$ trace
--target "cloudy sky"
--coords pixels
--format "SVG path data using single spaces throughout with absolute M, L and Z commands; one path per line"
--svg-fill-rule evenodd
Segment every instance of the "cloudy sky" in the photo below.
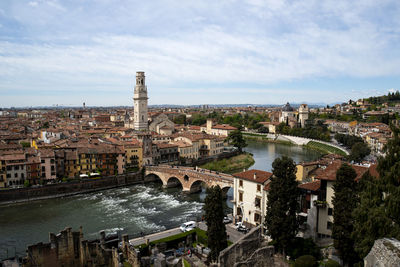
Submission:
M 80 105 L 84 102 L 90 106 L 132 105 L 135 71 L 145 71 L 149 95 L 149 104 L 226 104 L 230 103 L 279 104 L 287 102 L 332 103 L 374 95 L 386 94 L 390 90 L 400 89 L 400 0 L 362 0 L 358 1 L 338 0 L 301 0 L 297 1 L 275 0 L 173 0 L 128 1 L 112 0 L 0 0 L 0 107 L 52 105 Z

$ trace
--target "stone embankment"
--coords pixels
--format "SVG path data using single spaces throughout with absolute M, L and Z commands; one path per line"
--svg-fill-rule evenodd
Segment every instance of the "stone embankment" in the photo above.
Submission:
M 315 142 L 329 146 L 336 148 L 342 151 L 347 155 L 349 155 L 349 151 L 345 148 L 334 144 L 332 143 L 319 140 L 295 136 L 284 135 L 276 134 L 271 134 L 247 132 L 243 132 L 243 134 L 247 135 L 256 136 L 262 136 L 268 139 L 270 139 L 276 141 L 284 141 L 289 142 L 296 145 L 306 145 L 311 141 Z
M 99 178 L 93 179 L 89 179 L 73 182 L 50 184 L 44 186 L 33 188 L 23 188 L 3 190 L 0 191 L 0 205 L 5 205 L 36 200 L 62 197 L 91 192 L 135 184 L 143 182 L 142 174 L 138 172 L 136 173 L 132 173 L 121 175 Z

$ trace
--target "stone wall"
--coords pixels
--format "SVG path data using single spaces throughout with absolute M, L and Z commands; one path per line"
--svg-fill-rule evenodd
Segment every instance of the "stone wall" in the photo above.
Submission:
M 219 266 L 224 267 L 231 267 L 238 266 L 242 267 L 249 266 L 274 266 L 274 250 L 273 246 L 268 246 L 266 241 L 262 234 L 263 228 L 260 226 L 252 229 L 248 234 L 244 236 L 235 243 L 221 252 L 219 256 Z
M 374 245 L 368 255 L 364 259 L 364 267 L 375 267 L 396 266 L 400 266 L 400 243 L 397 239 L 387 238 L 382 238 L 384 239 L 379 239 L 375 241 Z
M 128 174 L 101 178 L 97 179 L 87 179 L 80 181 L 65 183 L 51 184 L 35 188 L 26 188 L 3 190 L 0 191 L 0 202 L 5 204 L 9 203 L 26 201 L 44 198 L 68 196 L 79 193 L 84 193 L 103 189 L 127 185 L 142 182 L 142 177 L 141 173 L 132 173 Z
M 119 256 L 115 248 L 110 249 L 105 246 L 105 235 L 102 231 L 102 239 L 93 241 L 83 240 L 82 228 L 77 232 L 73 232 L 71 228 L 67 228 L 56 235 L 50 232 L 50 243 L 45 244 L 41 243 L 29 246 L 27 251 L 27 255 L 23 260 L 22 267 L 35 267 L 39 266 L 48 267 L 58 266 L 71 267 L 78 267 L 83 266 L 87 267 L 102 266 L 118 267 L 120 261 Z
M 141 266 L 140 261 L 141 263 L 141 259 L 139 250 L 137 250 L 132 246 L 129 244 L 129 240 L 128 235 L 123 235 L 123 239 L 122 246 L 123 256 L 127 262 L 131 264 L 132 267 L 139 267 Z

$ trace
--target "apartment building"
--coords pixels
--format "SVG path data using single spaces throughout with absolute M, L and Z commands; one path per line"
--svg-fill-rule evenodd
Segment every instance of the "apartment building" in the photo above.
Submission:
M 242 222 L 246 225 L 250 227 L 256 226 L 263 223 L 266 215 L 266 207 L 268 191 L 266 186 L 269 184 L 272 173 L 253 169 L 233 174 L 234 178 L 234 200 L 233 215 L 236 221 Z

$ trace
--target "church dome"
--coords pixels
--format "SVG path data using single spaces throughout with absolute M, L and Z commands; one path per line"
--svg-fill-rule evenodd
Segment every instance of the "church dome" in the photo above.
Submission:
M 282 111 L 290 112 L 294 111 L 294 108 L 290 106 L 289 102 L 288 102 L 282 107 Z

